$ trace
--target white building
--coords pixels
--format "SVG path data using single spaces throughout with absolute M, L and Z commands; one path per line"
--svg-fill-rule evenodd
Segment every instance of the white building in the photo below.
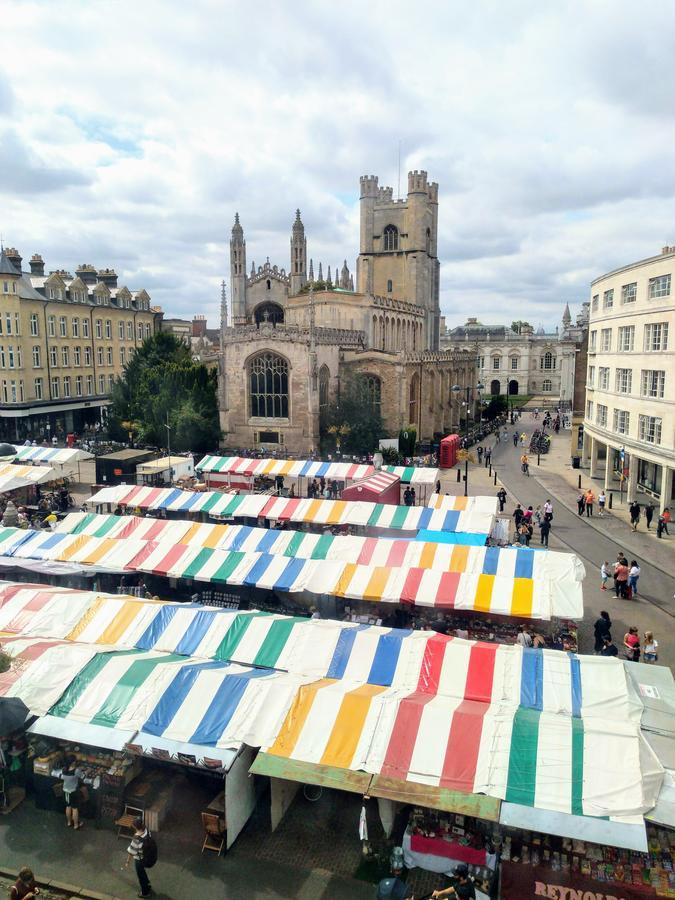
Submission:
M 566 305 L 562 320 L 562 328 L 548 334 L 541 329 L 536 332 L 530 327 L 523 327 L 519 333 L 506 326 L 485 326 L 475 318 L 469 318 L 465 324 L 446 331 L 441 337 L 441 348 L 447 350 L 471 349 L 479 359 L 481 380 L 485 385 L 486 395 L 532 395 L 546 402 L 570 406 L 574 389 L 575 358 L 584 323 L 577 319 L 577 326 L 572 326 L 570 308 Z
M 672 289 L 675 266 L 675 246 L 664 247 L 661 254 L 621 268 L 600 277 L 592 282 L 591 291 L 586 402 L 584 425 L 584 460 L 590 463 L 590 476 L 604 480 L 605 489 L 616 487 L 621 476 L 630 501 L 640 492 L 657 499 L 661 510 L 674 505 L 673 470 L 675 463 L 675 306 Z

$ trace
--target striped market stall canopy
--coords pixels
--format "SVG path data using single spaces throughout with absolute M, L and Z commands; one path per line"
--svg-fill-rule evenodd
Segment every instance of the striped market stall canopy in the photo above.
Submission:
M 18 677 L 10 670 L 12 696 L 20 696 L 37 712 L 60 720 L 77 736 L 80 724 L 141 733 L 209 748 L 226 748 L 245 743 L 282 758 L 336 767 L 494 797 L 542 809 L 597 816 L 638 815 L 653 807 L 664 773 L 640 732 L 641 705 L 629 689 L 622 661 L 466 641 L 426 632 L 412 632 L 323 621 L 202 609 L 193 613 L 229 624 L 221 634 L 218 658 L 204 657 L 211 625 L 201 620 L 174 622 L 174 617 L 191 611 L 176 606 L 98 596 L 68 643 L 23 635 L 2 644 L 12 656 L 37 656 Z M 0 588 L 2 628 L 27 594 L 31 628 L 44 631 L 58 626 L 58 608 L 68 606 L 78 593 L 13 585 Z M 112 640 L 112 623 L 130 604 L 161 621 L 145 622 L 134 646 Z M 108 620 L 105 647 L 91 643 L 98 617 Z M 37 690 L 38 669 L 47 689 Z M 116 616 L 107 608 L 110 601 L 118 603 Z M 171 647 L 180 635 L 182 648 Z M 231 655 L 248 658 L 232 663 Z
M 371 475 L 376 471 L 374 465 L 307 460 L 256 459 L 237 457 L 226 457 L 207 455 L 196 465 L 196 470 L 205 474 L 236 475 L 252 477 L 264 475 L 273 477 L 279 475 L 285 477 L 314 479 L 323 477 L 328 480 L 351 481 L 361 479 Z M 398 476 L 403 483 L 420 484 L 434 484 L 438 477 L 438 469 L 409 466 L 382 466 L 382 470 Z
M 438 510 L 421 506 L 402 506 L 355 501 L 274 497 L 263 494 L 248 494 L 234 495 L 217 492 L 196 492 L 177 489 L 121 485 L 104 488 L 86 501 L 89 506 L 98 507 L 117 505 L 189 513 L 207 513 L 213 517 L 234 518 L 261 518 L 276 521 L 332 526 L 350 526 L 411 531 L 428 530 L 489 535 L 495 516 L 479 509 L 473 498 L 455 497 L 452 509 Z
M 55 479 L 57 477 L 53 468 L 46 466 L 34 466 L 10 464 L 0 465 L 0 493 L 5 493 L 17 489 Z
M 522 548 L 472 547 L 414 540 L 376 537 L 346 536 L 213 523 L 195 523 L 183 520 L 159 520 L 150 518 L 76 512 L 68 514 L 56 527 L 56 532 L 66 534 L 84 534 L 96 537 L 132 538 L 214 549 L 264 553 L 300 558 L 338 560 L 365 565 L 429 568 L 441 571 L 471 572 L 515 577 L 517 572 L 524 570 L 518 560 L 532 558 L 533 577 L 549 577 L 560 581 L 562 590 L 575 590 L 574 585 L 585 577 L 585 570 L 579 558 L 573 554 L 550 551 L 533 553 Z
M 574 563 L 562 579 L 554 561 L 548 572 L 540 566 L 534 571 L 537 554 L 526 549 L 507 551 L 487 548 L 481 559 L 474 555 L 474 571 L 448 571 L 410 566 L 363 565 L 336 559 L 305 559 L 267 553 L 222 550 L 134 538 L 98 538 L 83 534 L 68 534 L 0 528 L 0 553 L 4 559 L 56 561 L 95 567 L 102 571 L 144 573 L 291 593 L 306 592 L 317 595 L 330 595 L 347 599 L 406 604 L 547 620 L 553 617 L 583 618 L 582 578 L 584 566 Z M 457 547 L 451 554 L 458 570 L 470 561 L 469 549 Z
M 475 510 L 482 513 L 496 515 L 498 508 L 498 500 L 496 496 L 476 496 L 467 498 L 443 494 L 432 493 L 426 504 L 430 508 L 437 510 L 451 510 L 459 508 L 457 504 L 468 499 Z
M 94 458 L 92 454 L 81 449 L 73 448 L 43 447 L 37 446 L 16 446 L 16 460 L 23 462 L 31 462 L 48 463 L 54 465 L 66 466 L 84 460 Z

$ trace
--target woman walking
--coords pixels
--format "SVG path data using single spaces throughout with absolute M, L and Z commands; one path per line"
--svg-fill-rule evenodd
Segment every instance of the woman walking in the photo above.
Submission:
M 636 560 L 633 560 L 630 567 L 628 579 L 628 585 L 631 597 L 637 596 L 637 584 L 642 570 Z
M 640 656 L 640 642 L 638 628 L 632 625 L 624 637 L 624 657 L 630 661 L 639 662 Z
M 654 664 L 658 659 L 658 643 L 655 639 L 652 631 L 645 631 L 644 635 L 643 658 L 645 663 L 650 664 Z

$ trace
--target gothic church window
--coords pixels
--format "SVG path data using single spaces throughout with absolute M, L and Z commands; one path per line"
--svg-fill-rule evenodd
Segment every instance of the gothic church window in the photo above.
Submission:
M 393 251 L 398 250 L 399 242 L 399 236 L 397 228 L 393 225 L 387 225 L 384 230 L 384 251 Z
M 366 401 L 370 409 L 374 411 L 379 411 L 381 403 L 381 382 L 380 378 L 374 375 L 366 375 L 365 379 Z
M 414 373 L 410 381 L 409 390 L 409 424 L 414 425 L 418 425 L 418 406 L 420 379 L 418 374 Z
M 319 372 L 319 407 L 321 412 L 324 412 L 328 408 L 330 372 L 326 365 L 322 365 Z
M 262 323 L 267 323 L 276 325 L 284 322 L 284 309 L 278 304 L 270 302 L 265 302 L 256 307 L 254 314 L 255 318 L 255 322 L 258 326 Z
M 285 359 L 271 352 L 264 352 L 255 356 L 249 363 L 250 406 L 252 417 L 269 418 L 288 418 L 289 404 L 288 377 L 288 364 Z

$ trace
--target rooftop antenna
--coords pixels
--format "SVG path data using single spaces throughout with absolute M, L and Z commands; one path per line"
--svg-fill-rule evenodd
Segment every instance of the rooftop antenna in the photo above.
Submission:
M 398 171 L 397 194 L 397 198 L 399 201 L 401 197 L 400 192 L 401 167 L 401 141 L 399 138 L 398 145 Z

